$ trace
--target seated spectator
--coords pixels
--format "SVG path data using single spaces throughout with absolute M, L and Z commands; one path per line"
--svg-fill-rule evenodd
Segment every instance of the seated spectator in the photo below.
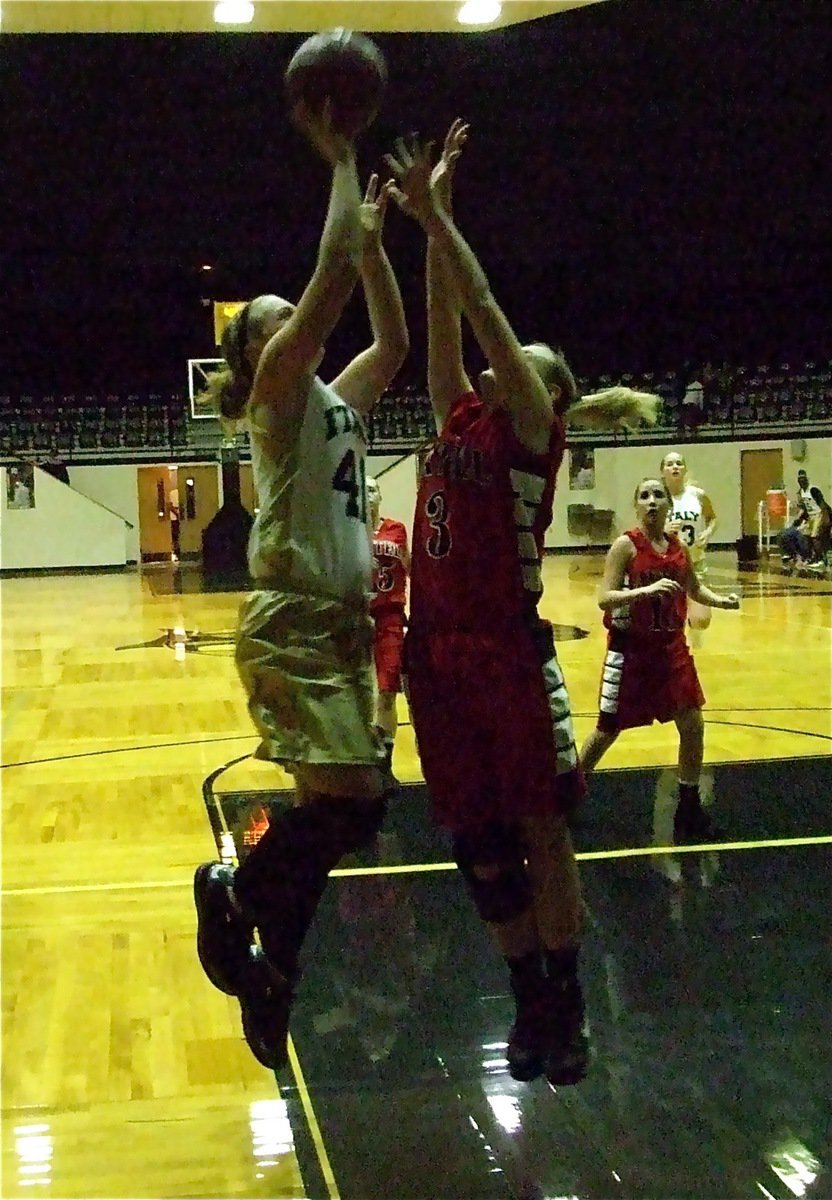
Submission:
M 717 374 L 717 392 L 722 401 L 726 401 L 730 403 L 733 399 L 735 388 L 735 371 L 728 363 L 724 362 L 720 365 Z
M 702 372 L 703 402 L 705 411 L 710 412 L 719 396 L 719 378 L 718 371 L 710 361 L 704 365 Z
M 682 429 L 689 430 L 696 430 L 704 419 L 704 392 L 702 382 L 698 379 L 692 379 L 688 383 L 684 394 L 682 398 L 680 416 Z

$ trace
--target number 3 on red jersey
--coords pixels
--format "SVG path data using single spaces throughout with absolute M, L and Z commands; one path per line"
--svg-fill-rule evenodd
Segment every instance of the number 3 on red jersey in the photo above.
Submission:
M 425 544 L 427 552 L 432 558 L 440 558 L 445 556 L 451 551 L 452 539 L 448 524 L 447 504 L 444 491 L 437 491 L 428 498 L 425 505 L 425 511 L 427 519 L 432 531 Z

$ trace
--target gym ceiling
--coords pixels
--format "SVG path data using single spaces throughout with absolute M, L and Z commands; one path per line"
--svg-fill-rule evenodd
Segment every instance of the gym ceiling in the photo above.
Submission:
M 114 33 L 283 32 L 311 32 L 340 25 L 369 32 L 478 32 L 485 27 L 461 25 L 457 19 L 462 0 L 255 0 L 253 21 L 242 26 L 218 26 L 214 20 L 214 0 L 0 0 L 0 30 L 5 34 Z M 600 0 L 503 0 L 501 14 L 488 28 L 515 24 L 600 2 Z

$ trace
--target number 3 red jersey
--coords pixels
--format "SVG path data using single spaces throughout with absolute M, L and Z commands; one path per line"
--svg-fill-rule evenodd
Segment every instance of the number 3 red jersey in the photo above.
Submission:
M 564 427 L 556 416 L 547 453 L 534 455 L 517 440 L 507 412 L 485 406 L 475 394 L 467 394 L 454 402 L 440 435 L 422 461 L 414 522 L 410 627 L 467 630 L 486 630 L 518 622 L 534 611 L 542 593 L 541 565 L 544 534 L 551 522 L 555 480 L 564 452 Z
M 675 635 L 682 637 L 687 615 L 687 596 L 683 591 L 648 596 L 629 606 L 623 606 L 605 614 L 604 623 L 608 629 L 622 632 L 639 639 L 671 638 Z M 667 534 L 668 546 L 664 554 L 657 551 L 643 531 L 637 528 L 625 532 L 637 550 L 627 569 L 625 586 L 631 589 L 642 587 L 664 578 L 675 580 L 684 590 L 688 569 L 688 555 L 676 534 Z
M 407 532 L 404 524 L 389 518 L 382 518 L 380 526 L 373 534 L 373 595 L 370 606 L 372 614 L 389 608 L 404 609 L 406 600 L 407 575 L 405 565 L 407 553 Z

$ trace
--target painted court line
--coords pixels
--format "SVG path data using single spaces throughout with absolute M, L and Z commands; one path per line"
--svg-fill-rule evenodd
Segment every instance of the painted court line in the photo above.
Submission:
M 611 850 L 586 851 L 576 854 L 577 861 L 599 861 L 629 858 L 783 848 L 793 848 L 832 845 L 832 834 L 791 838 L 699 844 L 688 846 L 667 846 L 633 847 Z M 10 897 L 128 891 L 173 889 L 192 886 L 192 878 L 141 882 L 62 885 L 26 888 L 3 888 L 0 894 Z M 330 873 L 334 877 L 349 877 L 425 873 L 457 870 L 456 864 L 452 862 L 405 864 L 376 867 L 336 869 Z
M 290 1066 L 296 1082 L 301 1103 L 327 1189 L 329 1200 L 340 1200 L 340 1194 L 326 1149 L 323 1135 L 312 1104 L 311 1097 L 294 1045 L 293 1039 L 289 1036 L 287 1045 Z

